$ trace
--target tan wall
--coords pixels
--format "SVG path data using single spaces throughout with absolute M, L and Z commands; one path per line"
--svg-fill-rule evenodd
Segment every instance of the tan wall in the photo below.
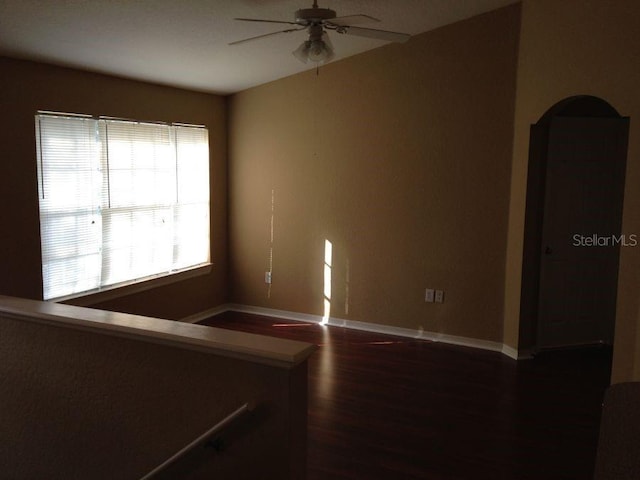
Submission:
M 331 316 L 496 341 L 502 341 L 504 270 L 512 143 L 519 9 L 516 5 L 414 37 L 404 45 L 391 45 L 310 71 L 239 93 L 230 100 L 230 231 L 233 302 L 321 315 L 323 311 L 323 271 L 325 238 L 334 244 Z M 424 304 L 425 287 L 445 289 L 445 304 Z M 269 267 L 272 248 L 273 282 L 270 290 L 264 282 L 264 273 Z M 273 244 L 270 236 L 273 207 Z
M 635 120 L 640 117 L 640 70 L 637 65 L 640 54 L 640 36 L 636 33 L 640 22 L 640 4 L 634 0 L 621 0 L 613 2 L 604 0 L 525 0 L 523 4 L 519 59 L 511 190 L 505 297 L 504 342 L 514 347 L 518 345 L 519 306 L 521 278 L 521 267 L 529 137 L 529 126 L 534 123 L 554 104 L 567 97 L 580 94 L 594 95 L 606 100 L 624 116 L 631 116 L 623 225 L 623 234 L 640 234 L 640 191 L 637 187 L 640 181 L 640 136 Z M 637 339 L 636 328 L 640 311 L 638 291 L 640 287 L 640 248 L 622 248 L 620 268 L 614 358 L 613 382 L 640 378 L 636 365 L 640 360 L 640 343 Z
M 245 403 L 254 402 L 255 410 L 221 433 L 226 449 L 218 455 L 211 449 L 199 448 L 169 469 L 161 478 L 198 479 L 208 478 L 235 479 L 300 479 L 305 477 L 306 447 L 307 361 L 289 368 L 272 366 L 195 351 L 139 340 L 106 335 L 79 321 L 84 331 L 31 321 L 2 312 L 0 319 L 0 477 L 16 479 L 104 480 L 141 478 Z
M 211 149 L 212 259 L 214 266 L 212 274 L 101 304 L 104 308 L 167 318 L 180 318 L 215 306 L 226 301 L 227 255 L 226 204 L 226 99 L 220 97 L 29 62 L 0 58 L 0 198 L 2 225 L 0 240 L 0 294 L 41 300 L 42 292 L 34 119 L 37 109 L 138 119 L 203 124 L 209 128 Z

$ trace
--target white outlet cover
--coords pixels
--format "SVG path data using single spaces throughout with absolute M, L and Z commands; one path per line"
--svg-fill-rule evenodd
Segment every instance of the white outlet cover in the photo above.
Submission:
M 425 302 L 432 303 L 435 301 L 435 291 L 436 290 L 427 288 L 425 292 Z

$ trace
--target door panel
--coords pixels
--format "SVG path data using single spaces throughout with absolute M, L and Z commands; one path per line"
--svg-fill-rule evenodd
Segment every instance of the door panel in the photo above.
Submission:
M 538 312 L 538 344 L 540 348 L 597 343 L 611 343 L 613 336 L 619 250 L 624 184 L 624 176 L 628 128 L 628 119 L 610 118 L 554 117 L 550 125 L 545 188 L 545 200 L 540 267 L 540 282 Z

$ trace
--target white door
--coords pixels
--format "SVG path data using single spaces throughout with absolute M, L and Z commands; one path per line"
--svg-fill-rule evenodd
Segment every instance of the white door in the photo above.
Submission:
M 628 128 L 628 119 L 612 118 L 554 117 L 550 125 L 547 159 L 538 313 L 538 347 L 543 348 L 590 344 L 602 342 L 612 344 L 615 312 L 619 250 L 619 242 L 626 240 L 621 235 L 621 225 Z

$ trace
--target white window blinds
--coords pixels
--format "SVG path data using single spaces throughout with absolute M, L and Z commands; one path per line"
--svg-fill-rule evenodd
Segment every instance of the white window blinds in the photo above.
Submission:
M 43 299 L 58 298 L 167 274 L 209 262 L 209 158 L 208 133 L 206 128 L 80 117 L 40 113 L 36 117 L 42 255 Z

